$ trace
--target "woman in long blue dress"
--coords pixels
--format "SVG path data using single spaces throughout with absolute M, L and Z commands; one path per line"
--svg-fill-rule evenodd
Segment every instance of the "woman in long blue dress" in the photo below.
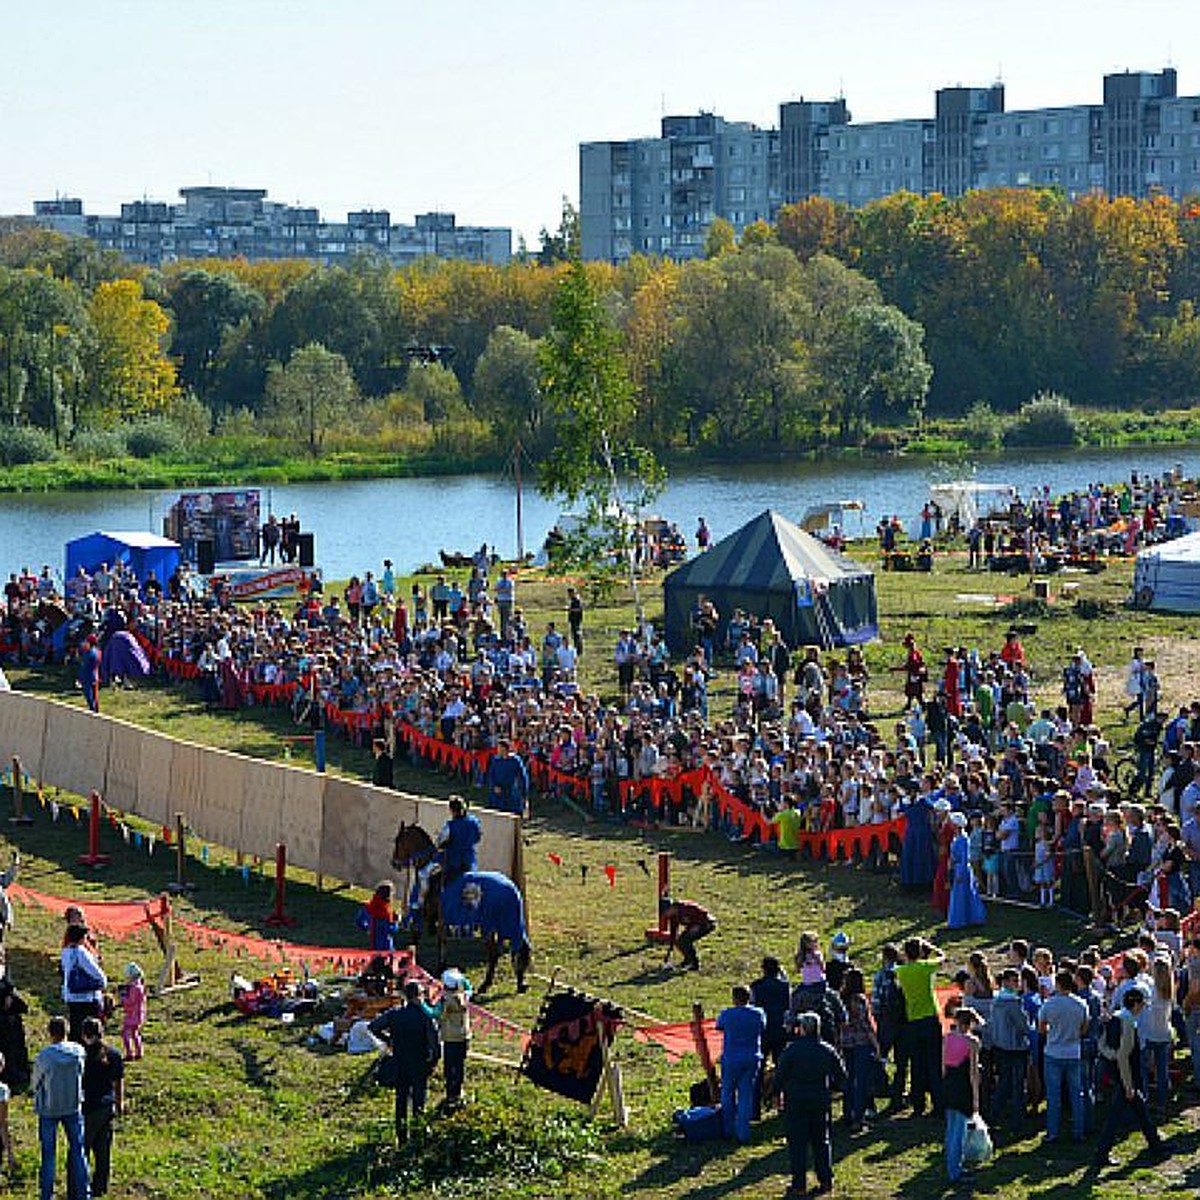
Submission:
M 966 817 L 961 812 L 950 813 L 950 820 L 957 828 L 957 832 L 950 846 L 950 861 L 951 883 L 947 923 L 949 928 L 955 929 L 984 924 L 986 920 L 986 907 L 980 896 L 976 879 L 970 863 L 969 837 L 966 832 Z
M 935 870 L 935 850 L 932 831 L 932 806 L 929 796 L 922 794 L 902 810 L 906 818 L 906 823 L 900 860 L 900 879 L 902 886 L 909 888 L 929 888 L 933 881 Z

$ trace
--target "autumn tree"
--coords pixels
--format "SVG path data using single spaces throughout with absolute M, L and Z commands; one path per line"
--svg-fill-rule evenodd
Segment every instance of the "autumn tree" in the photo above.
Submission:
M 99 283 L 92 296 L 89 311 L 95 335 L 88 370 L 87 406 L 84 415 L 87 423 L 100 428 L 163 411 L 178 393 L 175 363 L 164 353 L 171 321 L 159 304 L 144 297 L 141 285 L 129 279 Z

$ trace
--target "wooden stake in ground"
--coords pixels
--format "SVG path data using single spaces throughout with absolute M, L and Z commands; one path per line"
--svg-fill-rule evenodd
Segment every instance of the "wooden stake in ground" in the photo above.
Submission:
M 175 941 L 173 933 L 173 920 L 170 898 L 165 893 L 162 897 L 162 915 L 159 921 L 152 916 L 149 923 L 164 954 L 164 961 L 154 993 L 160 997 L 169 993 L 194 987 L 200 983 L 200 975 L 184 971 L 177 961 Z

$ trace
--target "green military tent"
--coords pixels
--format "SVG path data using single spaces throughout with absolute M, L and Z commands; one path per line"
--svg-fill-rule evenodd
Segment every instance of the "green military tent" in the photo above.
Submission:
M 718 645 L 724 641 L 728 620 L 737 608 L 758 619 L 771 618 L 788 646 L 818 645 L 824 648 L 862 643 L 879 636 L 874 573 L 828 547 L 777 512 L 768 510 L 666 576 L 663 584 L 667 644 L 674 653 L 686 653 L 695 643 L 692 621 L 701 596 L 712 601 L 721 616 Z

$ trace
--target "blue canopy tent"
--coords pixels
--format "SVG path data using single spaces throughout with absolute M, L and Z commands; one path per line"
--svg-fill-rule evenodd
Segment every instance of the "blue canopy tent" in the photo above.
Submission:
M 175 542 L 148 532 L 98 532 L 67 542 L 65 581 L 75 577 L 82 566 L 91 575 L 103 564 L 114 565 L 119 562 L 130 568 L 141 585 L 152 571 L 163 586 L 180 563 L 180 546 Z

